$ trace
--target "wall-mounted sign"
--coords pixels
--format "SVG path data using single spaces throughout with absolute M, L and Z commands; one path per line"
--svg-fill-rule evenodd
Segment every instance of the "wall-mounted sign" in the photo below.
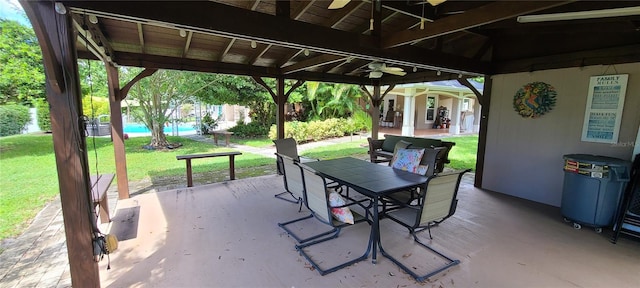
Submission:
M 582 134 L 582 141 L 608 143 L 617 143 L 621 121 L 628 77 L 628 74 L 620 74 L 616 75 L 610 75 L 594 76 L 590 78 L 589 88 Z
M 555 105 L 557 94 L 554 87 L 544 82 L 533 82 L 525 85 L 516 92 L 513 101 L 513 106 L 516 112 L 523 117 L 528 118 L 537 118 L 552 110 Z

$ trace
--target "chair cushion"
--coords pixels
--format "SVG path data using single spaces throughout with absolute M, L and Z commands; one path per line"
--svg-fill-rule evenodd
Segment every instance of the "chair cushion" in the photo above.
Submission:
M 412 149 L 400 148 L 394 156 L 391 162 L 391 165 L 393 168 L 416 173 L 422 159 L 425 149 Z
M 339 221 L 350 224 L 354 224 L 354 217 L 351 211 L 348 207 L 337 207 L 342 206 L 347 204 L 343 197 L 335 191 L 329 193 L 329 203 L 331 207 L 331 213 L 333 217 Z
M 407 141 L 401 140 L 395 144 L 395 145 L 393 153 L 395 155 L 397 153 L 398 149 L 407 148 L 409 148 L 412 144 L 412 143 Z

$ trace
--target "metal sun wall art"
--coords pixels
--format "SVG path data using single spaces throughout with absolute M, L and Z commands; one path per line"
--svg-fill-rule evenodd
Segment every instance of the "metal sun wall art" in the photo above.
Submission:
M 516 92 L 513 102 L 513 107 L 518 114 L 525 118 L 537 118 L 552 110 L 555 105 L 557 93 L 554 87 L 544 82 L 533 82 L 525 85 Z

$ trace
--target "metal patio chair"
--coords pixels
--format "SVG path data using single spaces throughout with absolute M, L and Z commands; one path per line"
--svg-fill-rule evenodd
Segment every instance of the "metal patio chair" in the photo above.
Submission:
M 444 147 L 434 147 L 430 148 L 424 148 L 425 150 L 424 154 L 421 160 L 420 165 L 427 165 L 428 169 L 426 171 L 423 175 L 429 177 L 435 175 L 437 170 L 436 164 L 439 156 L 446 152 L 448 148 Z M 395 201 L 383 201 L 383 211 L 391 210 L 398 207 L 397 205 L 393 205 L 393 202 L 399 202 L 404 204 L 408 204 L 417 199 L 419 200 L 418 193 L 419 195 L 419 188 L 409 190 L 396 192 L 389 196 Z M 392 161 L 390 161 L 390 167 Z
M 470 170 L 466 170 L 458 172 L 439 175 L 431 177 L 419 195 L 419 205 L 411 205 L 401 202 L 395 202 L 400 208 L 389 211 L 383 211 L 384 217 L 389 219 L 407 228 L 413 236 L 415 242 L 446 260 L 447 263 L 423 275 L 418 275 L 413 267 L 408 267 L 386 252 L 381 245 L 380 248 L 381 253 L 399 266 L 418 281 L 422 281 L 436 274 L 460 263 L 460 261 L 451 258 L 436 250 L 423 242 L 415 234 L 426 229 L 429 231 L 429 237 L 432 239 L 430 228 L 440 223 L 455 214 L 457 203 L 457 195 L 462 176 Z M 388 201 L 393 198 L 386 198 L 382 201 Z
M 290 202 L 294 203 L 299 204 L 299 212 L 301 211 L 303 199 L 303 185 L 302 176 L 300 170 L 298 166 L 293 163 L 298 161 L 284 154 L 276 153 L 276 155 L 281 166 L 281 171 L 282 171 L 285 190 L 284 192 L 274 195 L 278 198 Z M 289 194 L 294 200 L 289 199 L 281 197 L 284 194 Z
M 322 223 L 330 227 L 329 231 L 313 236 L 317 240 L 299 244 L 295 246 L 297 251 L 308 260 L 310 264 L 322 275 L 333 272 L 363 260 L 367 259 L 372 247 L 371 242 L 367 240 L 368 244 L 365 253 L 354 259 L 341 263 L 329 268 L 321 268 L 318 262 L 314 261 L 306 249 L 315 245 L 321 243 L 337 238 L 344 227 L 366 222 L 371 226 L 371 221 L 370 209 L 373 203 L 368 199 L 361 200 L 336 207 L 347 207 L 359 206 L 364 213 L 363 215 L 351 209 L 354 219 L 354 224 L 347 224 L 334 219 L 331 212 L 331 208 L 337 208 L 330 206 L 327 180 L 322 176 L 303 164 L 299 164 L 303 175 L 304 193 L 304 202 L 306 206 L 311 212 L 312 216 Z M 290 235 L 295 235 L 285 225 L 281 225 Z M 323 238 L 320 237 L 327 236 Z
M 283 179 L 284 181 L 285 191 L 275 195 L 276 198 L 289 202 L 296 203 L 302 203 L 301 201 L 302 197 L 301 193 L 302 192 L 298 193 L 289 189 L 297 189 L 297 183 L 292 183 L 293 187 L 289 187 L 287 180 L 287 176 L 284 170 L 283 163 L 279 155 L 283 155 L 292 159 L 297 162 L 319 161 L 316 159 L 304 157 L 301 157 L 298 155 L 297 146 L 295 139 L 291 138 L 286 138 L 282 139 L 273 140 L 276 147 L 277 163 L 277 171 L 279 175 L 284 175 Z M 286 193 L 293 197 L 294 199 L 285 198 Z M 300 194 L 300 197 L 296 197 L 296 194 Z M 300 187 L 302 187 L 302 184 L 300 180 Z M 297 166 L 295 170 L 298 170 Z

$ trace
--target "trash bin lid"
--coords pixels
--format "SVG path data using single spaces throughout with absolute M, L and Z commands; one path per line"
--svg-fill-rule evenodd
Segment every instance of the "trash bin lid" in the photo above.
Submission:
M 566 160 L 571 160 L 584 163 L 589 163 L 598 165 L 619 166 L 630 167 L 632 162 L 625 160 L 621 159 L 612 157 L 596 155 L 586 154 L 567 154 L 562 157 Z

